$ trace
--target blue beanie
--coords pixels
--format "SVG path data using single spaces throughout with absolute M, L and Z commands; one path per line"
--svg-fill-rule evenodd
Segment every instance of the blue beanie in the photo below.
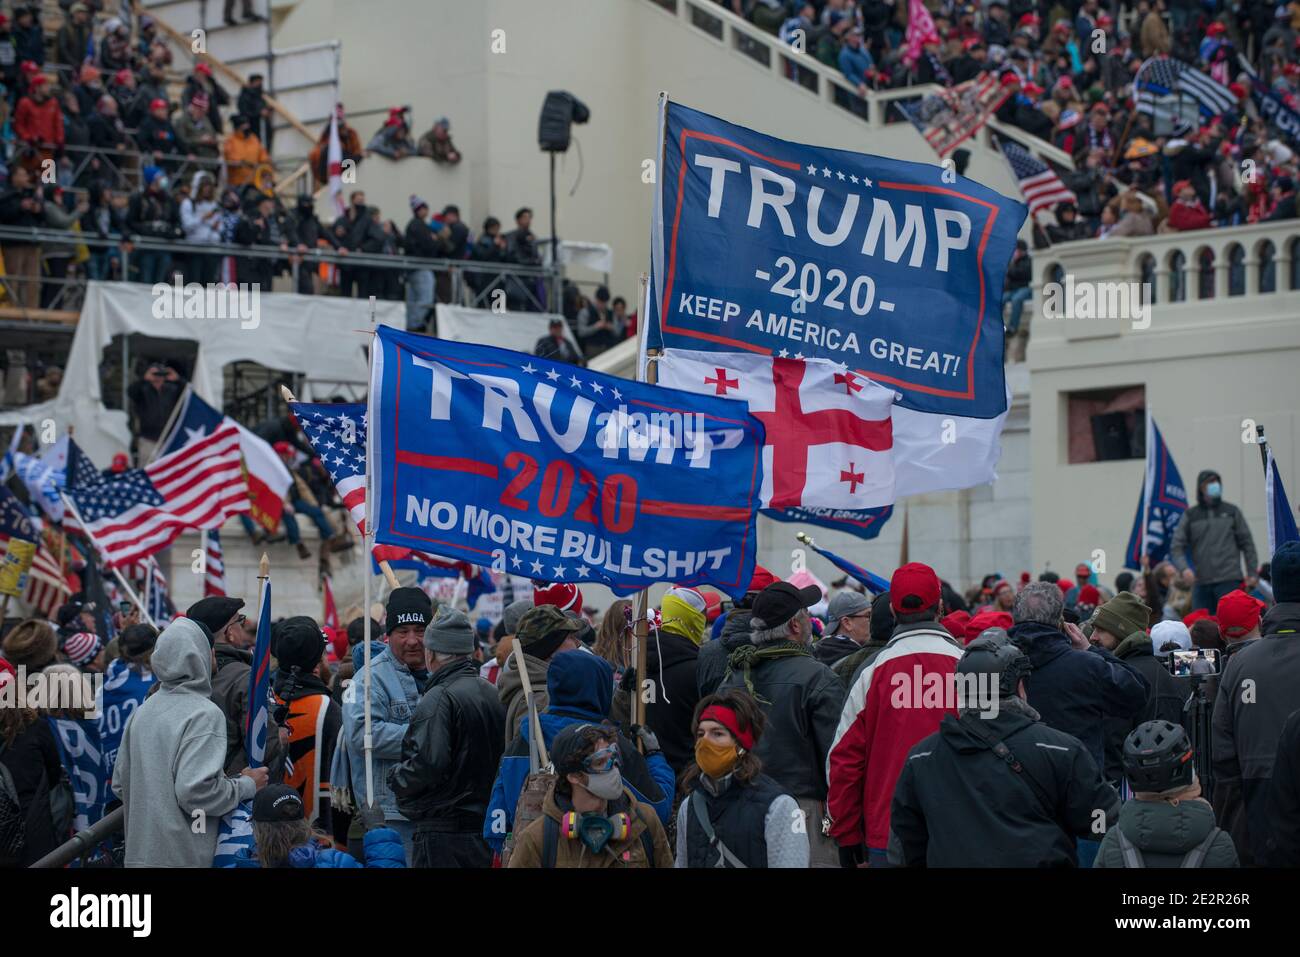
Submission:
M 142 168 L 142 177 L 146 186 L 152 184 L 162 173 L 161 167 L 149 165 Z
M 547 671 L 548 710 L 577 710 L 607 716 L 612 703 L 614 676 L 612 666 L 602 658 L 587 651 L 575 650 L 554 655 L 550 660 Z
M 1300 602 L 1300 541 L 1289 541 L 1279 547 L 1272 557 L 1270 568 L 1270 580 L 1276 602 Z

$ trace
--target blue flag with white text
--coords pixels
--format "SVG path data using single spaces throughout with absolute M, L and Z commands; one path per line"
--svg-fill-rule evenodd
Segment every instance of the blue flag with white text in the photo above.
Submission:
M 372 358 L 371 414 L 379 426 L 371 431 L 376 542 L 406 547 L 548 581 L 603 583 L 621 595 L 664 581 L 690 586 L 707 584 L 739 598 L 752 578 L 756 549 L 756 515 L 762 483 L 763 426 L 740 401 L 653 386 L 495 347 L 439 340 L 381 326 Z
M 646 346 L 720 352 L 746 351 L 779 357 L 828 358 L 898 392 L 905 409 L 993 419 L 1007 408 L 1003 358 L 1002 292 L 1006 268 L 1027 209 L 1023 204 L 939 166 L 788 142 L 670 102 L 661 118 L 663 153 L 652 223 L 652 292 Z
M 1147 414 L 1146 467 L 1143 487 L 1126 551 L 1125 566 L 1136 570 L 1142 568 L 1142 556 L 1147 554 L 1151 567 L 1167 558 L 1176 528 L 1187 508 L 1187 492 L 1171 454 L 1151 416 Z

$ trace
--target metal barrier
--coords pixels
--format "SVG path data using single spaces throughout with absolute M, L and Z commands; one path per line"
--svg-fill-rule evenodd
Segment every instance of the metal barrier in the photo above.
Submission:
M 75 231 L 0 227 L 0 246 L 53 244 L 71 246 L 83 245 L 93 250 L 115 250 L 119 256 L 120 278 L 130 281 L 133 258 L 148 254 L 167 254 L 174 263 L 156 281 L 171 282 L 177 270 L 184 276 L 186 262 L 196 256 L 231 257 L 238 259 L 268 260 L 289 266 L 290 292 L 299 290 L 302 269 L 314 270 L 325 264 L 345 270 L 375 270 L 402 273 L 425 271 L 447 276 L 449 299 L 454 304 L 475 307 L 491 304 L 498 289 L 515 304 L 516 311 L 558 311 L 563 271 L 562 267 L 445 259 L 426 259 L 398 254 L 340 253 L 330 249 L 308 249 L 199 243 L 141 238 L 106 238 Z M 6 274 L 0 280 L 13 302 L 17 301 L 14 284 L 57 281 L 46 277 Z
M 62 868 L 79 858 L 84 866 L 92 851 L 101 843 L 115 834 L 124 830 L 125 807 L 118 807 L 91 826 L 78 832 L 69 840 L 33 864 L 30 868 Z

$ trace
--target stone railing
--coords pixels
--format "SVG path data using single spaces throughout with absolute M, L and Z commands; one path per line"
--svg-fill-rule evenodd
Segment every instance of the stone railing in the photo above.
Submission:
M 711 0 L 639 0 L 650 4 L 708 36 L 733 55 L 807 91 L 810 97 L 817 99 L 872 128 L 908 121 L 893 104 L 912 101 L 938 90 L 934 84 L 868 92 L 864 98 L 834 67 L 828 66 L 809 54 L 798 50 Z M 1014 140 L 1038 157 L 1072 169 L 1071 156 L 1060 149 L 1020 129 L 1006 126 L 993 118 L 972 138 L 987 149 L 997 149 L 991 139 L 993 134 Z

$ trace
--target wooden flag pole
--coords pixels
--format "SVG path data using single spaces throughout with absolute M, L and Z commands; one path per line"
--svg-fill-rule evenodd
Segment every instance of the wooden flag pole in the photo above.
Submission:
M 637 594 L 633 632 L 633 654 L 637 679 L 631 703 L 631 716 L 634 725 L 641 726 L 645 723 L 647 681 L 647 653 L 649 633 L 649 588 L 644 588 Z M 645 345 L 649 312 L 649 276 L 643 272 L 640 276 L 640 317 L 638 323 L 638 333 Z M 648 357 L 645 366 L 645 381 L 654 384 L 657 380 L 657 369 L 654 362 Z M 638 748 L 645 749 L 638 738 Z M 656 689 L 656 694 L 662 689 Z

